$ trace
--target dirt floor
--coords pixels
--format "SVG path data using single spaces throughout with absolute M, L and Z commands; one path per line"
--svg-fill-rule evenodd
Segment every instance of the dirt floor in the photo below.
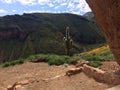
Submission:
M 66 68 L 66 65 L 56 66 L 50 66 L 46 63 L 35 63 L 27 62 L 21 65 L 18 65 L 12 66 L 5 68 L 0 68 L 0 90 L 4 90 L 2 89 L 5 88 L 9 85 L 11 85 L 15 83 L 20 81 L 27 80 L 32 81 L 29 84 L 25 85 L 23 90 L 104 90 L 109 87 L 111 86 L 106 84 L 98 82 L 91 78 L 87 77 L 84 73 L 80 73 L 69 77 L 70 76 L 62 76 L 69 68 L 73 67 L 75 66 L 67 66 Z M 114 62 L 104 62 L 102 66 L 99 68 L 102 68 L 104 70 L 113 70 L 118 69 L 119 66 Z M 54 78 L 52 77 L 58 76 L 56 75 L 62 75 L 58 78 Z M 39 81 L 35 82 L 32 82 L 33 81 L 37 79 Z M 49 78 L 53 78 L 52 80 Z M 50 79 L 50 80 L 46 80 L 48 79 Z M 111 67 L 112 65 L 112 69 Z
M 109 61 L 111 62 L 103 62 L 101 66 L 99 68 L 105 71 L 110 72 L 111 72 L 119 70 L 120 66 L 114 61 Z

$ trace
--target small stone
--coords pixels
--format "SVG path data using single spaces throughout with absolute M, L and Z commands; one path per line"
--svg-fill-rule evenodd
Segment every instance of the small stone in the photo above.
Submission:
M 15 90 L 25 90 L 25 88 L 20 85 L 16 85 L 15 88 Z
M 68 67 L 68 64 L 64 64 L 65 67 Z
M 22 85 L 30 84 L 29 83 L 29 81 L 27 80 L 23 80 L 25 81 L 18 82 Z
M 78 68 L 72 68 L 66 72 L 66 75 L 69 76 L 80 73 L 82 71 L 82 67 Z
M 7 90 L 12 90 L 12 85 L 8 85 L 7 88 Z

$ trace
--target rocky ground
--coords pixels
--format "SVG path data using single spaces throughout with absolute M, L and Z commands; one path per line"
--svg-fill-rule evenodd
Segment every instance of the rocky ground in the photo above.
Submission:
M 64 65 L 58 66 L 53 66 L 55 65 L 50 66 L 46 63 L 35 63 L 27 62 L 21 65 L 12 66 L 5 68 L 0 68 L 0 90 L 5 90 L 3 89 L 9 86 L 7 85 L 12 85 L 16 82 L 28 80 L 26 81 L 30 81 L 30 83 L 26 85 L 23 85 L 23 89 L 21 90 L 104 90 L 110 87 L 112 86 L 107 84 L 98 82 L 91 78 L 90 78 L 83 73 L 82 72 L 78 74 L 70 76 L 68 76 L 64 75 L 67 70 L 72 67 L 75 67 L 71 65 L 71 66 Z M 107 71 L 112 71 L 117 69 L 120 67 L 115 63 L 117 62 L 104 62 L 102 66 L 98 68 L 100 68 Z
M 103 70 L 108 72 L 112 72 L 116 70 L 119 70 L 120 67 L 119 66 L 115 61 L 112 61 L 108 62 L 103 62 L 101 66 L 99 68 Z

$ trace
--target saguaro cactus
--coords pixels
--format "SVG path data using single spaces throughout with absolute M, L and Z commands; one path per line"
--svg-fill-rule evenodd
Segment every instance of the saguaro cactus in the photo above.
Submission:
M 69 27 L 66 27 L 66 36 L 64 38 L 65 43 L 66 55 L 70 55 L 70 50 L 72 47 L 72 41 L 73 41 L 70 36 L 69 31 Z

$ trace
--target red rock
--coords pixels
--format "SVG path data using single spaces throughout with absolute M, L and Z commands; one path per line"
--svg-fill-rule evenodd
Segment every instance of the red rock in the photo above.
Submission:
M 95 79 L 95 80 L 104 82 L 108 84 L 116 85 L 120 84 L 120 75 L 115 73 L 116 72 L 107 72 L 100 70 L 102 69 L 92 67 L 87 65 L 84 65 L 83 67 L 83 71 L 86 75 Z
M 7 90 L 12 90 L 12 85 L 8 85 L 7 88 Z
M 120 0 L 86 0 L 89 5 L 91 8 L 94 14 L 96 19 L 102 30 L 106 38 L 107 42 L 109 45 L 111 50 L 115 57 L 115 59 L 120 66 Z
M 87 65 L 83 65 L 83 72 L 88 76 L 94 78 L 99 81 L 104 81 L 104 76 L 105 72 L 97 68 L 92 67 Z
M 82 71 L 82 67 L 78 68 L 72 68 L 66 72 L 66 75 L 69 76 L 80 73 Z

